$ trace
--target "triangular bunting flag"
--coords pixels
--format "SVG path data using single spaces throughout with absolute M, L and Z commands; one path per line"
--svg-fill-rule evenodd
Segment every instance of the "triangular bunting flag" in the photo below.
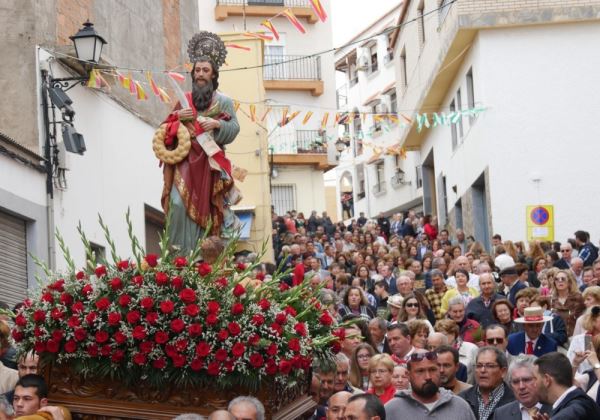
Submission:
M 327 18 L 327 15 L 319 0 L 309 0 L 312 8 L 315 13 L 319 18 L 322 22 L 325 22 Z
M 284 10 L 281 14 L 283 14 L 296 29 L 303 34 L 306 33 L 306 30 L 299 20 L 296 17 L 290 8 Z
M 279 40 L 279 35 L 276 29 L 273 24 L 270 20 L 266 20 L 262 22 L 261 25 L 265 27 L 272 33 L 276 40 Z

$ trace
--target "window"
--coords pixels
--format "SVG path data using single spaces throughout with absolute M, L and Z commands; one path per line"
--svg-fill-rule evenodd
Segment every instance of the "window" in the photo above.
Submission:
M 467 98 L 467 105 L 469 109 L 473 109 L 475 106 L 474 88 L 473 75 L 473 71 L 471 67 L 466 76 Z M 470 124 L 472 124 L 475 118 L 472 114 L 469 117 Z
M 378 69 L 378 65 L 377 46 L 377 42 L 373 43 L 368 47 L 369 49 L 370 64 L 369 65 L 369 73 L 373 73 L 377 71 Z
M 418 7 L 417 12 L 418 27 L 419 43 L 421 50 L 426 40 L 425 35 L 425 30 L 424 9 L 425 5 L 424 4 L 424 0 L 421 0 L 421 2 Z
M 407 83 L 407 67 L 406 50 L 407 49 L 403 48 L 400 57 L 401 79 L 401 86 L 404 92 L 406 91 Z
M 381 103 L 377 102 L 371 105 L 372 120 L 373 122 L 373 128 L 375 132 L 380 132 L 382 129 L 381 119 L 380 119 L 379 115 L 381 112 L 380 104 Z
M 462 113 L 459 117 L 457 124 L 458 124 L 458 129 L 461 140 L 464 136 L 464 131 Z M 462 110 L 462 100 L 461 89 L 459 89 L 458 88 L 456 101 L 458 110 L 459 114 Z
M 391 46 L 391 40 L 393 35 L 395 31 L 390 28 L 387 28 L 386 31 L 388 31 L 387 34 L 387 40 L 386 38 L 387 44 L 387 52 L 384 58 L 384 64 L 387 64 L 393 61 L 394 55 L 394 51 L 392 47 Z
M 375 170 L 376 180 L 376 184 L 373 188 L 373 193 L 376 194 L 382 193 L 386 191 L 385 180 L 385 160 L 381 160 L 376 163 Z
M 92 252 L 95 256 L 95 259 L 97 263 L 105 263 L 106 261 L 105 247 L 102 246 L 98 244 L 91 242 L 90 243 L 90 247 Z
M 422 167 L 423 166 L 419 165 L 415 167 L 416 177 L 415 176 L 416 182 L 416 188 L 422 188 L 423 186 Z
M 397 112 L 397 96 L 395 88 L 388 92 L 390 100 L 390 111 L 392 114 L 396 114 Z
M 362 164 L 356 166 L 356 174 L 358 182 L 358 188 L 357 199 L 359 200 L 365 198 L 366 194 L 365 193 L 365 182 L 364 167 Z
M 277 215 L 283 215 L 287 212 L 293 209 L 296 209 L 295 198 L 295 185 L 291 184 L 286 185 L 272 185 L 272 204 Z
M 452 146 L 452 150 L 455 150 L 457 146 L 458 142 L 458 140 L 457 125 L 453 123 L 450 123 L 451 130 Z M 454 99 L 450 104 L 449 108 L 451 113 L 456 111 L 456 107 Z

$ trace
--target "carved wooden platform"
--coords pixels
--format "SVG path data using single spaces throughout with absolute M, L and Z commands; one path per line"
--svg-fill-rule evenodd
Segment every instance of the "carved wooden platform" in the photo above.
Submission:
M 244 389 L 221 390 L 215 387 L 178 389 L 171 387 L 156 389 L 150 388 L 142 382 L 134 387 L 127 387 L 121 383 L 109 380 L 95 381 L 72 373 L 67 366 L 47 366 L 44 370 L 44 375 L 48 383 L 50 403 L 64 405 L 70 409 L 74 419 L 97 420 L 130 420 L 134 419 L 155 420 L 169 420 L 183 413 L 197 413 L 206 416 L 216 409 L 225 409 L 229 401 L 237 396 L 251 394 Z M 303 418 L 306 414 L 314 411 L 315 403 L 308 395 L 309 381 L 292 388 L 284 388 L 268 381 L 253 395 L 263 402 L 266 412 L 266 418 L 276 420 L 291 420 Z

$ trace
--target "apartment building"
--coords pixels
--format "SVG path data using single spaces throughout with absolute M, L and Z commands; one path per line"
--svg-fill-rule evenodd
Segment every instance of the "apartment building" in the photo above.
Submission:
M 406 0 L 398 22 L 401 27 L 392 38 L 393 52 L 399 59 L 396 63 L 398 106 L 423 113 L 452 112 L 483 106 L 486 110 L 477 116 L 461 116 L 456 123 L 418 130 L 416 124 L 401 129 L 400 135 L 404 148 L 420 152 L 423 182 L 423 211 L 438 216 L 440 226 L 463 229 L 487 246 L 493 234 L 498 233 L 508 240 L 527 240 L 531 215 L 525 210 L 531 205 L 552 205 L 554 210 L 553 239 L 563 241 L 579 229 L 588 230 L 595 241 L 600 234 L 600 221 L 595 217 L 596 197 L 589 192 L 597 190 L 596 156 L 600 150 L 600 143 L 593 140 L 600 127 L 595 114 L 599 89 L 597 79 L 600 57 L 593 53 L 600 38 L 600 2 L 555 0 L 487 1 Z
M 402 1 L 358 33 L 335 53 L 335 63 L 338 79 L 337 97 L 339 109 L 346 112 L 347 119 L 338 131 L 339 140 L 336 145 L 339 161 L 336 170 L 336 188 L 339 218 L 348 219 L 364 212 L 367 217 L 374 217 L 381 213 L 389 216 L 396 212 L 422 208 L 422 191 L 420 179 L 419 152 L 400 153 L 400 125 L 396 85 L 396 65 L 397 57 L 391 47 L 392 36 L 402 8 Z
M 272 204 L 277 215 L 293 209 L 303 212 L 307 218 L 312 210 L 323 211 L 327 209 L 323 173 L 336 165 L 335 151 L 331 141 L 334 131 L 331 117 L 325 131 L 321 127 L 321 117 L 325 111 L 334 114 L 336 105 L 335 86 L 332 53 L 312 55 L 332 48 L 331 18 L 322 23 L 313 11 L 308 0 L 200 0 L 199 28 L 219 33 L 238 32 L 270 32 L 260 23 L 271 18 L 280 38 L 265 41 L 263 48 L 263 75 L 266 100 L 256 105 L 258 123 L 256 129 L 265 132 L 268 137 Z M 307 31 L 303 35 L 284 16 L 272 17 L 289 8 Z M 239 83 L 255 83 L 243 71 L 238 71 Z M 282 124 L 283 119 L 300 110 L 299 115 L 287 124 Z M 240 100 L 242 109 L 248 110 L 249 102 L 244 98 L 234 98 Z M 313 112 L 313 116 L 308 122 L 302 123 L 307 111 Z M 221 88 L 227 93 L 227 85 Z M 262 117 L 268 109 L 267 116 Z

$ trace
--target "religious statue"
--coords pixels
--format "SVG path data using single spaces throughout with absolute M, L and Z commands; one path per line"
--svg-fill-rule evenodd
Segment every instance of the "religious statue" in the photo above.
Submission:
M 170 212 L 170 230 L 169 245 L 184 255 L 196 248 L 199 239 L 210 225 L 209 235 L 226 237 L 238 227 L 239 221 L 230 208 L 241 200 L 241 195 L 234 184 L 232 165 L 225 155 L 225 145 L 232 143 L 240 130 L 232 100 L 217 90 L 219 85 L 219 68 L 224 62 L 226 55 L 225 45 L 218 36 L 210 32 L 202 31 L 189 40 L 188 51 L 190 62 L 194 64 L 191 71 L 192 91 L 185 93 L 186 104 L 181 98 L 163 125 L 165 154 L 180 148 L 185 151 L 175 160 L 164 159 L 157 155 L 164 164 L 163 176 L 164 180 L 161 202 L 165 213 Z M 181 124 L 187 129 L 190 141 L 185 145 L 187 134 L 183 129 L 184 136 L 180 136 Z M 186 147 L 190 151 L 185 155 Z

